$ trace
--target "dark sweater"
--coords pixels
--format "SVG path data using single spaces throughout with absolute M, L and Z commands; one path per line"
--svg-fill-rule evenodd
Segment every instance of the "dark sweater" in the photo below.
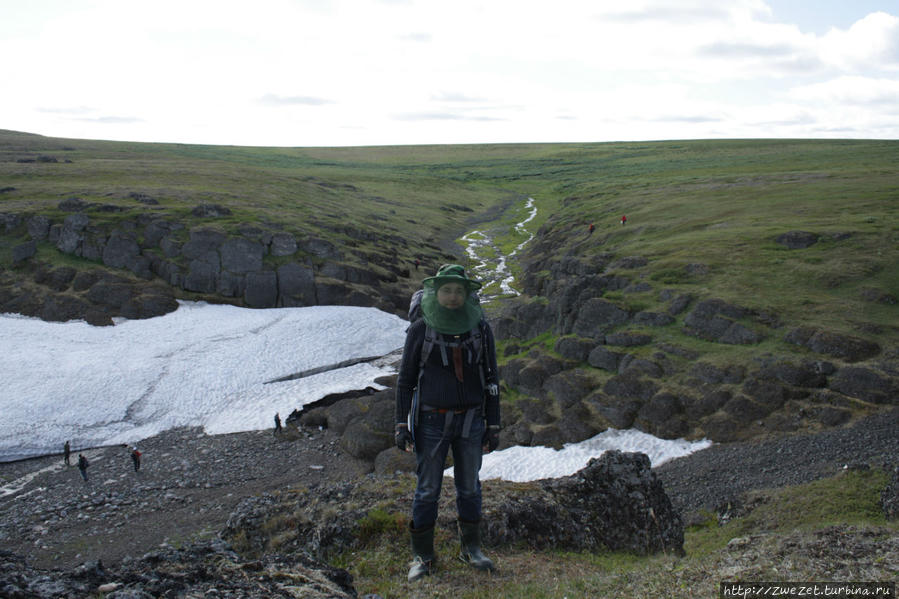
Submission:
M 486 396 L 486 424 L 498 426 L 500 422 L 499 397 L 487 395 L 483 385 L 478 364 L 474 363 L 467 345 L 463 345 L 463 381 L 459 381 L 456 376 L 451 356 L 448 349 L 448 365 L 444 366 L 439 345 L 435 343 L 429 354 L 420 382 L 421 386 L 420 393 L 422 404 L 433 408 L 458 410 L 481 406 Z M 396 423 L 405 423 L 411 406 L 413 391 L 419 383 L 419 366 L 426 328 L 425 322 L 420 319 L 411 325 L 407 332 L 402 362 L 397 381 L 396 400 Z M 490 327 L 485 322 L 481 351 L 485 352 L 492 377 L 486 382 L 498 384 L 498 380 L 494 338 Z M 458 337 L 463 341 L 469 337 L 470 332 Z

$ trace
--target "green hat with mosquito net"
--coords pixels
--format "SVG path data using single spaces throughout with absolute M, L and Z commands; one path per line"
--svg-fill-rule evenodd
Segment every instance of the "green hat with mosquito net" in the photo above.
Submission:
M 421 301 L 422 315 L 427 325 L 441 334 L 459 335 L 465 333 L 473 329 L 484 316 L 476 292 L 483 284 L 467 277 L 462 266 L 454 264 L 441 266 L 436 275 L 424 279 L 422 284 L 424 292 Z M 440 287 L 449 283 L 459 283 L 466 289 L 466 299 L 462 306 L 456 309 L 450 309 L 440 305 L 437 299 L 437 292 Z

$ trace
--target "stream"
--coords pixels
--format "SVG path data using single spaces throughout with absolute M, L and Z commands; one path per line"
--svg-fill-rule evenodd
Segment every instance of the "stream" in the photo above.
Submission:
M 509 263 L 533 238 L 535 234 L 527 229 L 527 225 L 537 216 L 537 210 L 534 199 L 529 197 L 522 209 L 527 213 L 526 218 L 514 226 L 515 233 L 526 238 L 505 256 L 495 241 L 498 230 L 473 230 L 461 238 L 466 245 L 466 251 L 470 261 L 469 269 L 483 284 L 481 301 L 485 303 L 497 297 L 518 296 L 521 292 L 513 287 L 514 276 L 509 267 Z M 493 291 L 498 285 L 499 291 Z

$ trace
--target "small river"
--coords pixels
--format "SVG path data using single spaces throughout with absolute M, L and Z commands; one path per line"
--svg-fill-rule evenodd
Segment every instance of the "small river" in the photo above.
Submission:
M 514 225 L 514 231 L 520 237 L 524 238 L 509 255 L 504 255 L 496 241 L 497 236 L 508 233 L 497 229 L 487 230 L 473 230 L 462 237 L 470 262 L 469 270 L 483 283 L 485 291 L 480 295 L 483 303 L 497 297 L 517 296 L 521 292 L 513 287 L 514 278 L 509 265 L 515 257 L 534 237 L 534 233 L 526 227 L 537 216 L 537 209 L 533 198 L 528 198 L 523 207 L 526 217 Z

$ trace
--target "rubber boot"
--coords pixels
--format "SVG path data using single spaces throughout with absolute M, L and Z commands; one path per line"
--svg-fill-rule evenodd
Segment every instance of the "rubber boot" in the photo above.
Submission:
M 408 575 L 408 581 L 412 582 L 419 579 L 424 576 L 431 574 L 435 562 L 434 541 L 434 526 L 420 529 L 414 529 L 411 521 L 409 526 L 411 539 L 411 544 L 413 559 Z
M 494 563 L 482 553 L 480 548 L 481 542 L 480 525 L 480 521 L 470 522 L 459 519 L 458 524 L 461 546 L 460 559 L 464 562 L 479 570 L 488 571 L 494 571 Z

